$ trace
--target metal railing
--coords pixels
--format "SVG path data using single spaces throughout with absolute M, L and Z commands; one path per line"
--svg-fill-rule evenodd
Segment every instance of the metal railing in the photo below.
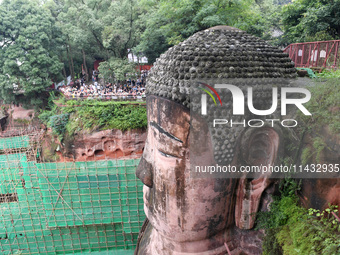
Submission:
M 339 69 L 339 52 L 340 40 L 333 40 L 331 41 L 319 41 L 315 42 L 295 43 L 290 45 L 284 49 L 284 52 L 289 54 L 289 56 L 295 64 L 295 67 L 316 68 Z
M 119 101 L 144 101 L 146 100 L 146 96 L 145 95 L 141 96 L 126 95 L 122 96 L 112 95 L 99 95 L 93 96 L 95 95 L 85 96 L 69 96 L 65 95 L 65 98 L 68 100 L 99 100 L 106 101 L 110 100 Z

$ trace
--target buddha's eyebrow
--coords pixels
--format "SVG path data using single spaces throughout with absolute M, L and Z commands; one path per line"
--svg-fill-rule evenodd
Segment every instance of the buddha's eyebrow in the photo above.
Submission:
M 164 134 L 170 138 L 181 143 L 183 143 L 183 141 L 173 135 L 166 131 L 155 122 L 150 122 L 150 125 L 158 130 L 159 132 Z

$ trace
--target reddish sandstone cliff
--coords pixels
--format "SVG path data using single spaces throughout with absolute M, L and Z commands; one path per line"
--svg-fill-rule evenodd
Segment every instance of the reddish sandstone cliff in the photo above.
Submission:
M 144 147 L 146 136 L 146 130 L 130 130 L 126 131 L 116 130 L 106 130 L 89 133 L 83 132 L 74 136 L 73 139 L 67 139 L 62 143 L 60 143 L 55 150 L 59 156 L 61 161 L 65 160 L 68 161 L 80 161 L 108 159 L 127 158 L 137 158 L 141 156 Z

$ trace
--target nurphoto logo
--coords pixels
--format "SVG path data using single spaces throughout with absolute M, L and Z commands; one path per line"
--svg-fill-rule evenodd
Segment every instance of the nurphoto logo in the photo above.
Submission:
M 279 106 L 280 106 L 282 116 L 287 115 L 287 105 L 295 105 L 304 115 L 309 116 L 313 115 L 302 105 L 306 103 L 311 99 L 311 92 L 305 88 L 282 87 L 280 90 L 281 94 L 281 103 L 279 104 L 279 95 L 277 87 L 271 87 L 272 103 L 269 109 L 257 109 L 254 105 L 254 96 L 253 87 L 247 87 L 247 93 L 245 97 L 243 90 L 236 86 L 231 84 L 214 84 L 213 86 L 200 82 L 198 83 L 206 88 L 198 88 L 204 92 L 201 96 L 201 115 L 207 115 L 207 94 L 211 97 L 215 105 L 218 105 L 213 94 L 217 97 L 221 106 L 223 105 L 221 97 L 216 89 L 226 92 L 230 92 L 232 97 L 232 114 L 235 116 L 240 116 L 245 115 L 245 100 L 247 100 L 247 106 L 250 113 L 259 116 L 267 116 L 276 112 Z M 276 119 L 266 119 L 265 121 L 270 122 L 273 127 L 275 121 L 280 121 L 283 127 L 293 127 L 297 126 L 297 121 L 293 119 L 286 119 L 282 120 Z M 252 119 L 247 121 L 249 127 L 262 127 L 265 123 L 264 120 L 258 119 Z M 229 124 L 231 127 L 234 121 L 221 118 L 213 120 L 213 126 Z M 304 96 L 301 98 L 289 98 L 288 94 L 298 94 Z M 246 126 L 246 120 L 233 124 L 241 124 Z

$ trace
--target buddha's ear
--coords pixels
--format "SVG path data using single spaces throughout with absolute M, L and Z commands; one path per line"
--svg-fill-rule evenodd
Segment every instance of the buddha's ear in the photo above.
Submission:
M 257 166 L 266 166 L 271 165 L 273 166 L 279 163 L 279 158 L 283 151 L 283 136 L 281 130 L 277 127 L 263 127 L 259 128 L 253 128 L 246 130 L 241 139 L 240 150 L 240 165 Z M 270 178 L 272 173 L 268 172 L 264 174 L 259 173 L 256 176 L 252 175 L 250 179 L 249 176 L 245 175 L 240 179 L 237 189 L 236 197 L 235 220 L 237 226 L 242 229 L 249 229 L 253 228 L 255 221 L 255 216 L 258 210 L 263 191 L 269 186 L 272 181 Z

